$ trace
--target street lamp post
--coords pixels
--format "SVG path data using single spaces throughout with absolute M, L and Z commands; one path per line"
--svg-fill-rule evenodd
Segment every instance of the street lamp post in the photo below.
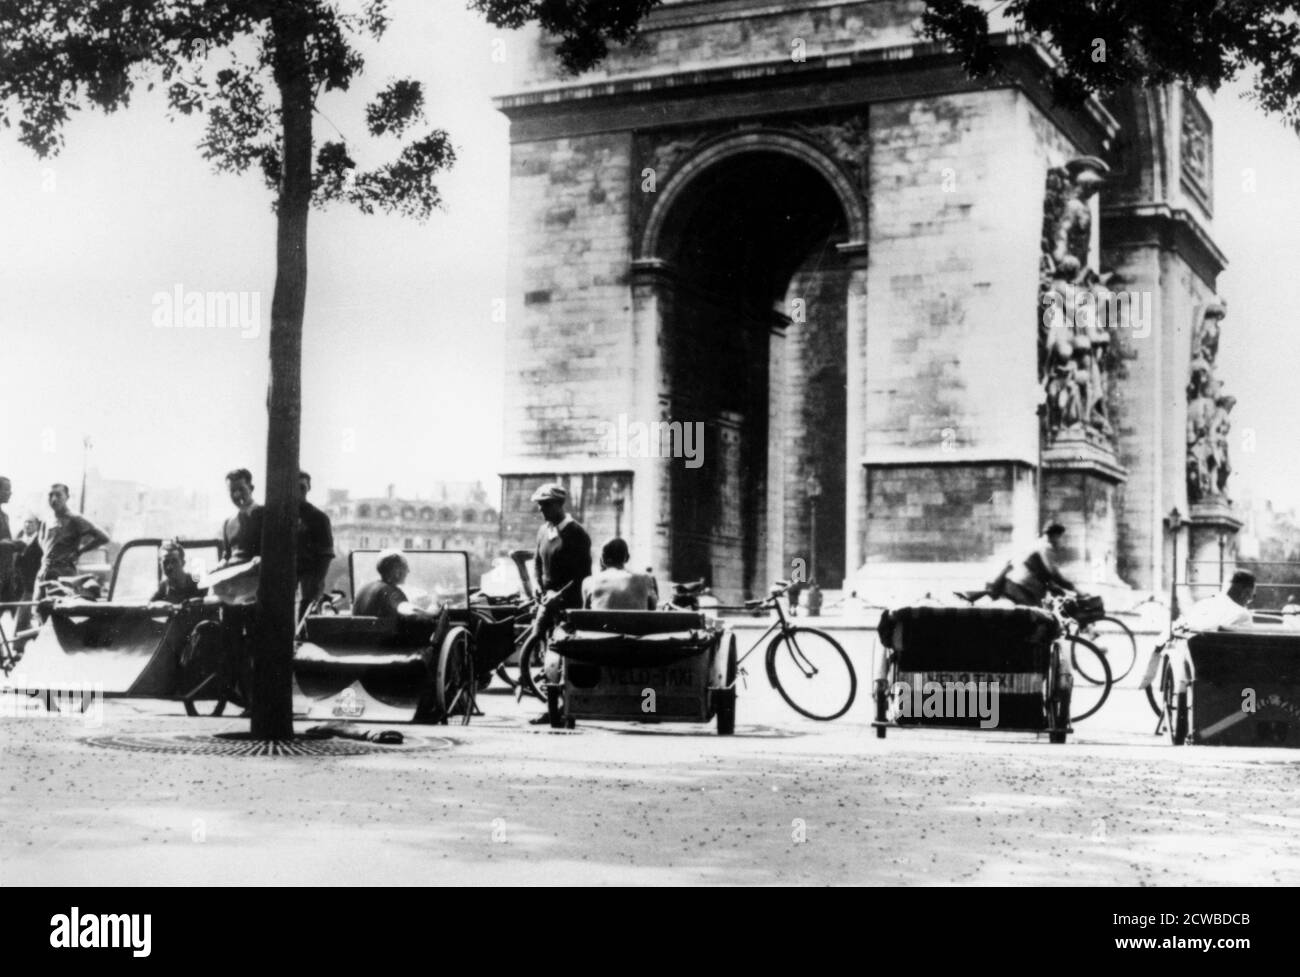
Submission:
M 804 597 L 807 616 L 819 616 L 821 603 L 821 595 L 816 576 L 817 546 L 817 513 L 818 501 L 822 493 L 822 486 L 815 473 L 810 473 L 805 481 L 805 490 L 810 509 L 810 537 L 808 583 Z
M 611 488 L 611 498 L 613 503 L 615 516 L 615 537 L 621 537 L 621 522 L 624 510 L 625 494 L 625 490 L 621 480 L 615 480 Z
M 87 473 L 88 459 L 88 452 L 93 446 L 89 436 L 83 436 L 83 467 L 78 512 L 85 514 Z
M 1179 534 L 1184 522 L 1183 518 L 1176 506 L 1170 512 L 1166 519 L 1167 524 L 1172 534 L 1171 600 L 1170 605 L 1171 622 L 1180 616 L 1177 589 L 1178 547 Z

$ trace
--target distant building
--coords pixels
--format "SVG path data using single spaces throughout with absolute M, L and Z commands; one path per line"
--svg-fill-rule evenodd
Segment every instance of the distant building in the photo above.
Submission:
M 500 545 L 499 512 L 490 502 L 481 482 L 446 482 L 436 486 L 432 498 L 404 498 L 396 495 L 395 486 L 390 485 L 385 496 L 352 498 L 347 490 L 329 490 L 324 508 L 333 525 L 336 552 L 343 562 L 350 551 L 394 548 L 404 550 L 465 550 L 470 556 L 470 580 L 476 583 L 480 575 L 489 570 Z
M 1260 500 L 1247 496 L 1244 500 L 1243 527 L 1239 534 L 1237 550 L 1240 559 L 1255 561 L 1291 561 L 1300 559 L 1300 521 L 1294 508 L 1284 509 L 1267 500 Z
M 219 524 L 213 522 L 209 514 L 210 500 L 208 495 L 176 487 L 160 488 L 129 480 L 103 478 L 97 469 L 90 469 L 86 478 L 84 515 L 107 532 L 116 544 L 122 544 L 136 538 L 153 537 L 211 538 L 219 532 Z M 76 510 L 80 505 L 80 486 L 73 484 L 70 504 Z

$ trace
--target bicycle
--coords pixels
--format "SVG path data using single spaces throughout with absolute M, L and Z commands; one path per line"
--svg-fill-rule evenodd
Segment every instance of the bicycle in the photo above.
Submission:
M 1062 599 L 1062 622 L 1069 637 L 1078 636 L 1094 645 L 1106 659 L 1110 669 L 1112 682 L 1120 682 L 1129 675 L 1136 662 L 1137 642 L 1132 630 L 1122 621 L 1113 616 L 1104 613 L 1100 598 L 1088 598 L 1075 594 L 1063 594 Z M 1092 685 L 1100 685 L 1104 681 L 1075 658 L 1072 644 L 1071 663 L 1077 673 Z M 1084 660 L 1091 667 L 1090 659 L 1085 655 Z
M 565 592 L 573 585 L 571 581 L 559 590 L 530 598 L 521 608 L 520 612 L 513 620 L 518 622 L 531 615 L 532 621 L 524 631 L 515 637 L 515 646 L 519 651 L 519 676 L 516 685 L 519 700 L 526 693 L 543 701 L 547 702 L 545 667 L 545 654 L 549 633 L 554 623 L 554 618 L 563 616 L 564 610 L 561 600 Z
M 737 674 L 742 677 L 747 675 L 743 662 L 771 635 L 777 632 L 766 647 L 765 668 L 769 682 L 791 708 L 808 718 L 819 721 L 831 721 L 844 715 L 855 701 L 857 687 L 856 673 L 847 652 L 831 635 L 818 629 L 790 623 L 780 600 L 792 586 L 791 581 L 776 581 L 767 598 L 744 602 L 745 608 L 753 611 L 776 610 L 777 618 L 737 660 Z
M 1069 717 L 1071 722 L 1083 721 L 1093 715 L 1105 704 L 1115 683 L 1107 652 L 1085 636 L 1077 621 L 1070 613 L 1071 596 L 1048 595 L 1043 600 L 1042 607 L 1056 618 L 1061 630 L 1061 639 L 1069 642 L 1070 661 L 1074 672 L 1084 677 L 1091 685 L 1100 687 L 1100 694 L 1090 708 Z M 1080 660 L 1087 662 L 1090 673 L 1079 664 Z M 1071 706 L 1075 706 L 1078 696 L 1071 694 Z

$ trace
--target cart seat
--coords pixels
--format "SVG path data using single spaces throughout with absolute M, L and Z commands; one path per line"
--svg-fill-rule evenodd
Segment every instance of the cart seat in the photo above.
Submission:
M 879 633 L 882 643 L 895 652 L 898 670 L 905 672 L 928 672 L 978 669 L 984 671 L 1046 673 L 1051 646 L 1059 631 L 1056 619 L 1043 609 L 1024 607 L 989 607 L 985 608 L 910 606 L 889 611 L 882 619 Z
M 632 636 L 649 635 L 707 629 L 708 623 L 705 615 L 696 612 L 640 611 L 626 610 L 572 610 L 566 614 L 566 627 L 572 631 L 600 632 Z
M 308 616 L 303 633 L 305 641 L 333 650 L 390 648 L 395 647 L 419 647 L 429 643 L 436 624 L 434 620 L 386 618 L 370 616 L 335 615 Z

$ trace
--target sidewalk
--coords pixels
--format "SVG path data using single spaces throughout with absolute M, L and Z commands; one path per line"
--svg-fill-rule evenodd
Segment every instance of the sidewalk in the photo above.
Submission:
M 1296 753 L 1283 750 L 1172 747 L 1149 733 L 1153 720 L 1138 691 L 1126 688 L 1064 747 L 1021 734 L 896 731 L 879 741 L 869 726 L 869 697 L 861 695 L 846 720 L 825 725 L 801 720 L 785 708 L 760 678 L 742 692 L 735 738 L 719 738 L 707 727 L 588 724 L 569 734 L 525 724 L 538 710 L 504 695 L 483 696 L 484 717 L 467 727 L 402 727 L 420 741 L 450 740 L 447 749 L 397 749 L 341 758 L 241 758 L 143 753 L 87 745 L 95 737 L 244 730 L 248 720 L 185 718 L 177 703 L 108 701 L 101 729 L 33 715 L 1 720 L 0 813 L 6 826 L 0 845 L 0 884 L 193 884 L 786 883 L 1147 884 L 1300 882 L 1300 811 L 1295 800 Z

